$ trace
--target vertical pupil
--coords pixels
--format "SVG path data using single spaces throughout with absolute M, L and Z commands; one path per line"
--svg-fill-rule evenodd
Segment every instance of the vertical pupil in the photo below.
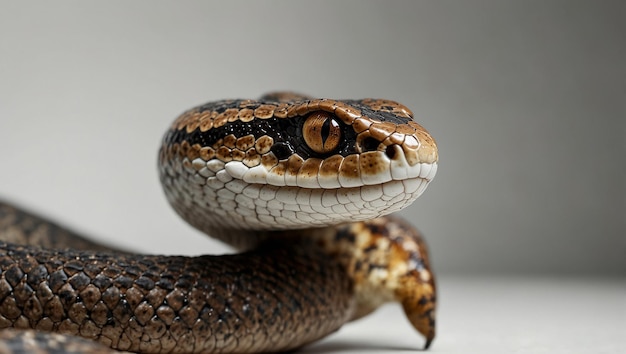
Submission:
M 330 134 L 332 119 L 325 119 L 322 125 L 321 134 L 322 141 L 322 145 L 324 145 Z

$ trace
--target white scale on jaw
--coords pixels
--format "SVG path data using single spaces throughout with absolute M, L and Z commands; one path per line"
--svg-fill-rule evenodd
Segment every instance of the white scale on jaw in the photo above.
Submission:
M 250 168 L 240 161 L 224 162 L 218 159 L 212 159 L 206 162 L 200 158 L 183 163 L 187 182 L 175 181 L 169 200 L 182 200 L 188 207 L 192 204 L 206 205 L 213 216 L 206 215 L 204 219 L 211 218 L 210 222 L 236 228 L 259 229 L 279 229 L 331 225 L 349 218 L 353 220 L 365 220 L 397 211 L 411 203 L 423 192 L 436 173 L 437 164 L 420 163 L 410 166 L 400 151 L 392 161 L 383 152 L 375 151 L 376 157 L 388 168 L 373 175 L 360 172 L 358 177 L 342 177 L 341 173 L 324 178 L 317 175 L 311 177 L 300 174 L 293 175 L 284 170 L 279 175 L 261 164 Z M 194 190 L 202 190 L 201 196 Z

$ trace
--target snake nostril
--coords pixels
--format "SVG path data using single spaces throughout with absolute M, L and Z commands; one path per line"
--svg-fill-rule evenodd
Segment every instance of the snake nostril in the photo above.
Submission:
M 394 156 L 395 158 L 397 152 L 396 149 L 396 145 L 390 145 L 386 147 L 385 153 L 389 159 L 394 159 Z
M 361 142 L 361 150 L 364 152 L 369 151 L 373 151 L 377 150 L 380 143 L 378 140 L 372 137 L 365 137 Z

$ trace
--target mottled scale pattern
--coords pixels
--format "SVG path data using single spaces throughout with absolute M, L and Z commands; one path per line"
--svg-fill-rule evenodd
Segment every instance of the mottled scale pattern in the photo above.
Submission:
M 360 318 L 372 312 L 382 304 L 396 300 L 401 303 L 409 320 L 427 339 L 426 349 L 435 336 L 436 303 L 437 303 L 435 278 L 432 272 L 426 244 L 421 233 L 404 220 L 394 216 L 387 216 L 362 222 L 352 223 L 335 228 L 324 236 L 316 237 L 321 245 L 331 254 L 335 254 L 355 281 L 356 309 L 351 319 Z

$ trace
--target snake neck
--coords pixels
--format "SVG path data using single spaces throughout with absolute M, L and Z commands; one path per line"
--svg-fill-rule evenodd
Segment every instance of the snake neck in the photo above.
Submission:
M 396 301 L 401 304 L 408 319 L 415 328 L 427 338 L 427 346 L 435 335 L 435 313 L 436 301 L 434 276 L 431 271 L 426 246 L 420 233 L 404 220 L 393 216 L 386 216 L 367 221 L 346 224 L 339 227 L 307 230 L 308 236 L 340 262 L 353 281 L 356 303 L 350 320 L 360 318 L 372 312 L 384 303 Z

